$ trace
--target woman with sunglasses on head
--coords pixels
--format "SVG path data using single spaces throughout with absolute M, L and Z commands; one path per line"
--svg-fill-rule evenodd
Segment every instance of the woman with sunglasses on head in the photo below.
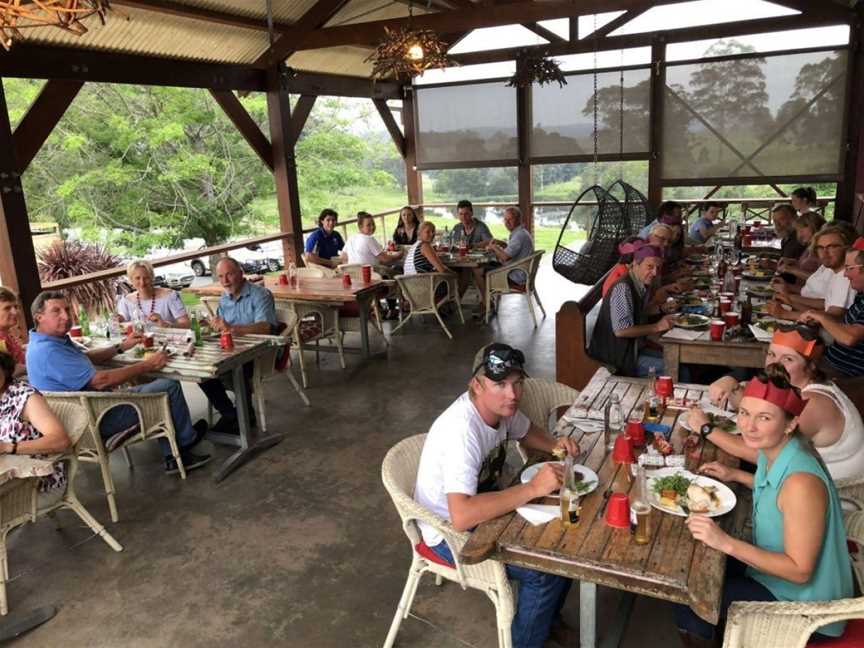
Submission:
M 728 535 L 711 518 L 701 515 L 690 515 L 685 522 L 694 538 L 729 556 L 720 613 L 721 623 L 733 601 L 828 601 L 853 597 L 854 592 L 851 565 L 838 493 L 822 461 L 798 430 L 798 420 L 807 403 L 796 388 L 789 383 L 782 366 L 775 364 L 747 384 L 742 393 L 737 420 L 745 444 L 756 452 L 756 475 L 715 462 L 702 465 L 700 472 L 726 482 L 737 482 L 753 490 L 752 544 Z M 676 622 L 686 646 L 701 646 L 714 639 L 718 628 L 700 618 L 687 606 L 675 605 Z M 819 628 L 818 634 L 836 638 L 844 632 L 845 622 L 835 622 Z
M 774 334 L 765 359 L 766 368 L 776 363 L 782 367 L 789 380 L 807 399 L 807 405 L 799 418 L 798 425 L 801 434 L 811 441 L 834 479 L 844 479 L 864 475 L 864 422 L 860 413 L 845 393 L 832 381 L 827 380 L 817 366 L 825 348 L 816 330 L 801 325 L 779 328 Z M 687 414 L 690 428 L 728 453 L 752 463 L 756 461 L 756 450 L 748 446 L 741 436 L 723 431 L 711 425 L 707 415 L 701 408 L 694 408 Z M 709 397 L 714 404 L 735 410 L 741 402 L 744 385 L 730 375 L 713 382 L 709 388 Z

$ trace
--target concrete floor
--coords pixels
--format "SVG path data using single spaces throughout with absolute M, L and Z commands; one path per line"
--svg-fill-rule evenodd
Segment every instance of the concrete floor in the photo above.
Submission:
M 217 485 L 212 480 L 215 463 L 191 474 L 186 482 L 164 475 L 156 444 L 134 448 L 135 468 L 131 473 L 119 456 L 113 462 L 121 520 L 111 525 L 96 469 L 86 466 L 77 488 L 86 506 L 125 547 L 116 554 L 69 513 L 62 513 L 59 533 L 47 519 L 13 533 L 8 544 L 11 580 L 8 586 L 10 617 L 46 604 L 61 608 L 55 619 L 16 642 L 20 647 L 217 646 L 375 647 L 383 642 L 405 581 L 410 558 L 408 543 L 380 478 L 380 463 L 387 450 L 401 438 L 426 431 L 434 419 L 465 387 L 474 351 L 495 338 L 524 349 L 530 375 L 554 378 L 554 314 L 562 301 L 578 297 L 580 290 L 543 265 L 538 288 L 549 315 L 535 332 L 523 297 L 505 297 L 499 317 L 489 327 L 470 321 L 463 327 L 454 323 L 455 340 L 449 342 L 433 320 L 407 326 L 394 337 L 388 351 L 365 364 L 349 355 L 347 371 L 340 370 L 334 356 L 324 354 L 320 370 L 310 369 L 310 408 L 304 408 L 285 380 L 276 379 L 268 385 L 268 408 L 272 428 L 287 431 L 286 439 Z M 482 593 L 447 584 L 438 589 L 431 578 L 420 585 L 413 612 L 421 618 L 404 621 L 397 643 L 403 647 L 495 647 L 494 608 Z M 658 600 L 638 599 L 622 647 L 677 646 L 669 607 Z M 601 589 L 598 628 L 608 627 L 619 600 L 617 591 Z M 574 588 L 565 607 L 565 620 L 578 627 L 578 588 Z M 203 402 L 194 386 L 188 390 L 193 409 L 202 412 Z M 228 455 L 226 448 L 215 448 L 218 460 Z

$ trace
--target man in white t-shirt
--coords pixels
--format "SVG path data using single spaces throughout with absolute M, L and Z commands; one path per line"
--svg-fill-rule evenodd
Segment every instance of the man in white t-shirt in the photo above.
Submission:
M 845 254 L 851 243 L 847 232 L 841 228 L 829 225 L 824 227 L 813 236 L 813 248 L 819 258 L 822 265 L 810 277 L 801 289 L 800 294 L 794 294 L 790 285 L 777 283 L 774 286 L 780 289 L 775 293 L 776 302 L 769 305 L 769 312 L 785 319 L 797 320 L 805 310 L 821 310 L 836 318 L 840 318 L 853 303 L 857 294 L 844 274 Z M 777 301 L 791 306 L 793 310 L 784 310 Z
M 499 343 L 493 343 L 484 348 L 480 360 L 474 368 L 468 389 L 436 419 L 429 431 L 420 460 L 414 497 L 418 503 L 446 519 L 459 531 L 471 530 L 479 524 L 505 514 L 534 499 L 558 490 L 563 479 L 559 464 L 545 464 L 528 483 L 499 490 L 498 479 L 505 461 L 508 440 L 518 440 L 524 447 L 549 452 L 558 447 L 574 456 L 579 453 L 578 445 L 570 438 L 556 439 L 534 426 L 518 408 L 522 393 L 524 357 L 521 351 Z M 570 579 L 507 565 L 508 576 L 520 583 L 517 609 L 511 628 L 514 648 L 542 648 L 571 584 Z M 443 537 L 427 524 L 419 523 L 424 543 L 443 560 L 453 564 L 452 553 Z
M 376 228 L 374 217 L 366 212 L 358 212 L 357 223 L 359 232 L 349 238 L 342 253 L 344 262 L 350 264 L 373 265 L 391 265 L 401 258 L 402 252 L 386 252 L 380 243 L 374 236 Z

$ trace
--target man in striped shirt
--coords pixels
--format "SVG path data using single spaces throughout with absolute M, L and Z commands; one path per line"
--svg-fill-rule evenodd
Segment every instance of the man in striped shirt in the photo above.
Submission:
M 842 318 L 836 318 L 823 311 L 807 311 L 801 316 L 804 321 L 819 323 L 834 339 L 834 343 L 826 349 L 825 358 L 829 369 L 845 376 L 864 376 L 864 237 L 859 237 L 847 253 L 845 259 L 845 276 L 849 279 L 852 289 L 857 290 L 857 296 Z

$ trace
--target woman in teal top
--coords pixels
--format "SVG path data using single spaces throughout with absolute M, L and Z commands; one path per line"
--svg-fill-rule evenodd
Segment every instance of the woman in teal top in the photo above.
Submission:
M 695 515 L 688 518 L 687 524 L 694 538 L 730 556 L 721 610 L 721 621 L 733 601 L 826 601 L 853 597 L 854 593 L 851 566 L 838 494 L 824 465 L 810 444 L 797 430 L 797 419 L 806 404 L 797 388 L 792 387 L 784 367 L 773 364 L 747 384 L 740 404 L 737 424 L 745 443 L 758 451 L 757 468 L 755 475 L 714 462 L 701 466 L 701 472 L 724 481 L 738 482 L 753 489 L 753 545 L 729 536 L 708 517 Z M 699 645 L 695 637 L 711 640 L 716 629 L 682 606 L 677 607 L 676 618 L 686 644 Z M 819 634 L 836 637 L 843 633 L 845 622 L 838 622 L 821 627 Z

